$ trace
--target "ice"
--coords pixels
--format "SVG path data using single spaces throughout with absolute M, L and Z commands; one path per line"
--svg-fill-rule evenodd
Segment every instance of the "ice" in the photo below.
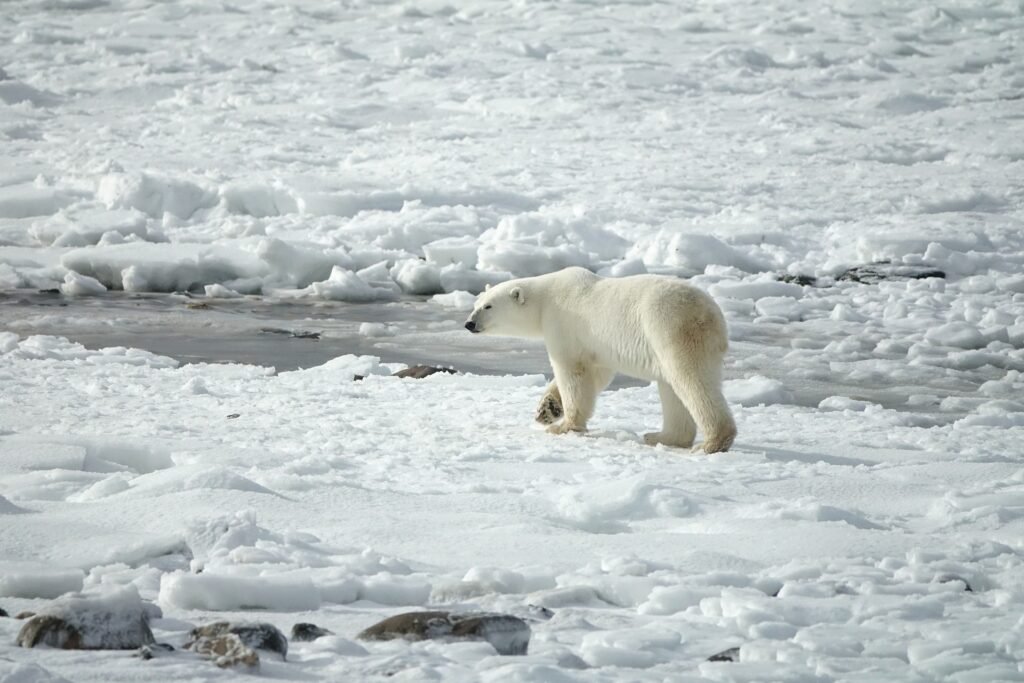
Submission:
M 282 612 L 316 610 L 321 606 L 320 595 L 310 580 L 278 578 L 219 576 L 206 572 L 198 575 L 180 573 L 164 576 L 161 581 L 159 600 L 161 604 L 182 609 L 196 609 L 217 611 L 262 609 Z
M 13 219 L 52 215 L 74 202 L 77 198 L 71 193 L 48 187 L 40 187 L 30 184 L 6 186 L 0 189 L 0 218 L 9 218 Z M 3 98 L 2 90 L 4 83 L 0 81 L 0 98 Z
M 460 311 L 472 311 L 476 298 L 474 294 L 461 290 L 457 290 L 444 294 L 439 294 L 431 297 L 431 301 L 445 308 Z
M 319 282 L 313 282 L 306 291 L 313 296 L 326 299 L 355 303 L 394 299 L 396 294 L 390 289 L 372 286 L 362 279 L 358 274 L 338 266 L 333 266 L 329 279 Z
M 727 398 L 731 403 L 735 403 L 745 406 L 768 405 L 780 403 L 792 403 L 794 399 L 793 393 L 787 389 L 782 382 L 762 376 L 755 375 L 749 378 L 738 380 L 730 380 L 725 383 L 724 390 Z
M 70 272 L 65 275 L 64 283 L 60 287 L 61 292 L 70 296 L 84 296 L 101 294 L 107 291 L 107 287 L 94 278 L 74 272 Z
M 285 631 L 301 618 L 337 634 L 294 646 L 288 662 L 265 661 L 263 675 L 284 680 L 591 681 L 988 681 L 1021 679 L 1022 464 L 1024 341 L 1019 37 L 1024 21 L 1014 3 L 818 5 L 781 0 L 757 4 L 409 2 L 154 3 L 92 0 L 5 3 L 0 30 L 0 141 L 11 163 L 0 165 L 0 568 L 3 610 L 38 610 L 63 591 L 127 589 L 163 604 L 156 637 L 178 647 L 193 627 L 219 619 L 264 619 Z M 731 330 L 724 385 L 740 430 L 735 448 L 717 456 L 643 445 L 641 434 L 661 427 L 657 387 L 619 377 L 599 399 L 589 434 L 552 437 L 531 421 L 551 369 L 539 343 L 476 338 L 460 325 L 485 286 L 569 265 L 617 278 L 647 272 L 688 278 L 720 301 Z M 0 678 L 82 682 L 211 677 L 215 667 L 179 649 L 152 659 L 13 647 L 21 621 L 0 618 Z M 453 608 L 520 615 L 533 629 L 529 652 L 512 662 L 485 643 L 353 643 L 359 630 L 397 612 Z M 414 363 L 458 369 L 420 382 L 389 376 Z
M 0 674 L 4 683 L 68 683 L 68 679 L 57 675 L 40 666 L 33 664 L 19 664 L 0 660 Z
M 0 596 L 23 598 L 56 598 L 66 593 L 82 591 L 84 575 L 80 569 L 63 569 L 36 564 L 3 562 L 0 566 Z
M 768 264 L 756 258 L 752 257 L 712 236 L 699 234 L 681 234 L 675 230 L 663 230 L 648 240 L 638 242 L 630 254 L 642 259 L 648 269 L 667 266 L 681 269 L 688 275 L 701 274 L 709 265 L 732 266 L 742 271 L 755 273 L 769 270 Z
M 127 208 L 136 209 L 156 218 L 161 218 L 166 213 L 185 219 L 189 218 L 200 209 L 213 207 L 217 199 L 216 193 L 193 182 L 183 179 L 156 176 L 146 173 L 135 176 L 116 174 L 106 175 L 99 179 L 96 195 L 97 199 L 109 208 Z
M 720 283 L 710 286 L 709 291 L 713 296 L 725 298 L 758 300 L 767 297 L 775 299 L 785 298 L 800 299 L 803 295 L 803 288 L 796 284 L 767 280 L 730 283 Z

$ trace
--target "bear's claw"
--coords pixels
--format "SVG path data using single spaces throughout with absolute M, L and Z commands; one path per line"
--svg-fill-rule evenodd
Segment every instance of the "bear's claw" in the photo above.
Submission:
M 558 421 L 563 415 L 563 411 L 561 403 L 553 395 L 547 394 L 541 401 L 536 414 L 535 419 L 538 423 L 550 425 Z

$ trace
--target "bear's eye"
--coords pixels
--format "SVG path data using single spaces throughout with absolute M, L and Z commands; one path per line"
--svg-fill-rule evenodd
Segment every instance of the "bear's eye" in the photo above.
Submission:
M 488 310 L 492 308 L 492 305 L 488 304 L 489 305 L 485 305 L 484 308 L 486 310 Z

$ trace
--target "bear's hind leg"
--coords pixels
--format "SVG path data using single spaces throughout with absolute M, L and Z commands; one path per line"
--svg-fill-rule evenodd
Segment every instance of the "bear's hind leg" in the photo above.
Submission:
M 669 383 L 659 380 L 658 387 L 663 413 L 663 431 L 644 434 L 644 442 L 649 445 L 663 444 L 667 446 L 687 448 L 692 447 L 696 434 L 696 423 Z
M 699 426 L 704 438 L 700 448 L 709 454 L 726 451 L 731 447 L 736 435 L 736 426 L 722 391 L 720 358 L 709 354 L 706 358 L 688 356 L 663 359 L 666 374 L 672 388 Z
M 615 372 L 609 369 L 587 366 L 581 362 L 567 365 L 551 361 L 563 410 L 563 417 L 561 421 L 548 427 L 547 432 L 555 434 L 563 434 L 571 431 L 582 432 L 586 431 L 587 422 L 594 412 L 597 396 L 610 382 Z

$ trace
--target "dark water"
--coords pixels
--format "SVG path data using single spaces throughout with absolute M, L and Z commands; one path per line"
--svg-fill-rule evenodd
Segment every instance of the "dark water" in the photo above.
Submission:
M 109 293 L 104 296 L 76 298 L 53 294 L 0 292 L 0 328 L 24 335 L 41 334 L 64 336 L 89 348 L 120 346 L 140 348 L 184 362 L 242 363 L 276 367 L 280 372 L 316 366 L 345 353 L 376 355 L 386 362 L 451 366 L 463 371 L 481 374 L 549 372 L 547 358 L 541 345 L 526 345 L 516 340 L 482 340 L 462 329 L 465 313 L 449 311 L 435 304 L 417 300 L 367 304 L 268 300 L 254 297 L 220 300 L 191 298 L 186 296 Z M 378 323 L 392 326 L 393 336 L 369 336 L 359 333 L 361 323 Z
M 22 335 L 41 334 L 64 336 L 89 348 L 120 346 L 140 348 L 187 363 L 240 363 L 270 366 L 282 371 L 317 366 L 343 354 L 375 355 L 385 362 L 444 366 L 475 374 L 551 374 L 547 356 L 540 341 L 474 336 L 462 328 L 466 312 L 452 311 L 419 298 L 387 303 L 355 304 L 299 300 L 270 300 L 257 297 L 221 300 L 175 295 L 112 292 L 101 296 L 76 298 L 34 291 L 0 292 L 0 328 Z M 865 385 L 794 378 L 782 358 L 791 348 L 792 330 L 737 325 L 738 341 L 734 341 L 725 368 L 726 379 L 749 376 L 755 372 L 739 366 L 739 361 L 756 355 L 769 360 L 759 365 L 755 373 L 781 380 L 794 395 L 795 404 L 815 407 L 825 396 L 842 395 L 904 411 L 909 393 L 935 393 L 941 396 L 972 394 L 973 385 L 953 386 L 937 375 L 934 387 Z M 367 336 L 358 330 L 363 322 L 389 325 L 391 336 Z M 611 388 L 644 384 L 630 378 L 618 377 Z M 945 422 L 958 416 L 933 414 L 937 422 Z

